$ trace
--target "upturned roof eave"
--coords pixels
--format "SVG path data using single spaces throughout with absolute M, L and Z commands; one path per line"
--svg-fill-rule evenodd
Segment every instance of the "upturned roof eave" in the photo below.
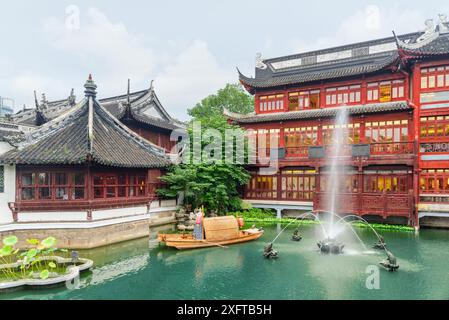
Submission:
M 408 111 L 413 110 L 414 106 L 406 100 L 402 100 L 404 101 L 381 103 L 376 103 L 365 105 L 345 106 L 310 110 L 294 111 L 276 113 L 252 115 L 241 115 L 234 113 L 225 113 L 225 115 L 232 121 L 239 124 L 251 124 L 272 122 L 281 121 L 287 121 L 302 120 L 324 118 L 330 118 L 334 117 L 339 109 L 344 108 L 349 108 L 349 115 L 361 115 L 379 113 L 401 111 Z

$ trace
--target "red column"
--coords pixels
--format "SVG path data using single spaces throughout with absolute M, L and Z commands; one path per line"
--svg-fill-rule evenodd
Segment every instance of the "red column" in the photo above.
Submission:
M 285 123 L 281 122 L 280 123 L 279 130 L 280 128 L 279 137 L 279 148 L 284 148 L 285 146 L 285 139 L 284 124 Z
M 360 118 L 360 142 L 361 144 L 366 143 L 365 126 L 365 118 L 366 117 L 362 116 Z
M 255 104 L 254 109 L 256 114 L 259 114 L 260 112 L 259 107 L 260 103 L 260 99 L 259 95 L 256 95 L 255 98 Z
M 320 119 L 318 123 L 317 138 L 317 146 L 322 146 L 323 144 L 323 135 L 322 124 L 322 120 Z
M 361 85 L 361 103 L 362 105 L 366 104 L 367 100 L 367 82 L 364 80 Z
M 288 93 L 287 89 L 284 93 L 283 103 L 284 109 L 283 107 L 284 112 L 288 112 L 289 110 L 289 104 Z
M 413 212 L 415 216 L 414 218 L 415 227 L 419 227 L 418 205 L 419 201 L 419 173 L 420 155 L 419 151 L 420 131 L 419 122 L 420 124 L 420 88 L 421 84 L 420 80 L 421 76 L 421 70 L 420 66 L 415 64 L 412 69 L 412 101 L 416 107 L 413 111 L 413 133 L 415 144 L 415 151 L 416 155 L 413 173 L 413 186 L 414 204 Z
M 320 95 L 319 108 L 324 108 L 325 106 L 326 98 L 325 87 L 322 85 L 320 88 Z

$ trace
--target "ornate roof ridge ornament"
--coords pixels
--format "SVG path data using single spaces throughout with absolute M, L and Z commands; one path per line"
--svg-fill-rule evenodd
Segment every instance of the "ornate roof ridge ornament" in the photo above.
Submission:
M 90 73 L 88 79 L 84 85 L 85 89 L 85 96 L 87 100 L 88 108 L 88 145 L 89 153 L 92 157 L 94 138 L 94 127 L 93 129 L 94 123 L 94 105 L 96 97 L 96 90 L 97 86 L 93 80 L 91 75 Z
M 72 88 L 70 92 L 70 94 L 67 100 L 70 106 L 74 106 L 76 103 L 76 97 L 74 93 L 74 88 Z
M 127 90 L 127 104 L 129 108 L 130 105 L 130 79 L 128 79 Z
M 45 93 L 42 93 L 42 95 L 40 107 L 39 109 L 46 109 L 48 106 L 48 101 L 46 97 Z
M 256 52 L 255 62 L 256 68 L 263 70 L 267 69 L 267 65 L 263 62 L 262 55 L 261 51 L 260 53 L 259 51 L 257 54 Z
M 417 38 L 415 42 L 411 43 L 406 43 L 398 38 L 394 32 L 393 33 L 395 37 L 398 47 L 411 50 L 418 49 L 425 46 L 429 44 L 438 38 L 442 34 L 449 33 L 449 28 L 447 20 L 447 14 L 438 14 L 439 22 L 436 27 L 433 19 L 427 19 L 424 23 L 426 27 L 423 34 Z
M 449 33 L 449 24 L 447 20 L 447 15 L 443 13 L 444 14 L 438 14 L 439 20 L 439 24 L 438 26 L 440 34 L 444 34 Z
M 35 107 L 37 111 L 40 107 L 39 104 L 37 97 L 36 89 L 35 91 L 34 89 L 34 93 Z M 23 108 L 24 112 L 26 109 L 24 104 L 24 110 Z
M 88 79 L 84 85 L 85 91 L 84 91 L 86 98 L 91 97 L 95 98 L 96 96 L 96 90 L 97 86 L 92 79 L 92 75 L 90 73 Z

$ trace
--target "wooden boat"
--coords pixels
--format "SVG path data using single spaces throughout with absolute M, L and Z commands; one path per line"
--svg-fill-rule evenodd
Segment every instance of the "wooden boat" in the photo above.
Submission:
M 181 250 L 188 249 L 193 249 L 211 247 L 223 247 L 227 245 L 235 244 L 249 241 L 256 240 L 263 234 L 263 231 L 255 228 L 240 230 L 237 219 L 233 216 L 226 216 L 224 217 L 204 218 L 203 223 L 203 239 L 198 240 L 191 234 L 158 234 L 158 240 L 169 247 L 174 247 Z

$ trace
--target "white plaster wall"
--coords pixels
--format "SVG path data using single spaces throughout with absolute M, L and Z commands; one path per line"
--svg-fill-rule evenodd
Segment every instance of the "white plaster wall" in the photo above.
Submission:
M 18 217 L 20 222 L 24 223 L 27 222 L 87 222 L 87 211 L 72 212 L 68 211 L 47 212 L 43 211 L 44 212 L 19 212 Z M 136 206 L 138 207 L 133 207 L 112 209 L 96 210 L 92 212 L 92 220 L 95 221 L 122 218 L 136 216 L 143 216 L 147 215 L 147 206 Z M 174 211 L 176 206 L 168 206 L 169 201 L 166 206 L 158 206 L 150 208 L 150 214 L 156 214 L 160 212 Z M 12 219 L 8 222 L 12 222 Z
M 15 188 L 16 190 L 15 181 L 16 181 L 15 176 L 15 165 L 4 165 L 4 192 L 0 194 L 0 224 L 3 224 L 13 222 L 12 214 L 8 206 L 8 202 L 15 202 Z M 8 143 L 0 141 L 0 155 L 14 148 Z
M 51 221 L 56 222 L 60 222 L 87 221 L 87 211 L 71 212 L 63 212 L 57 211 L 59 212 L 19 212 L 18 217 L 18 222 L 46 222 Z
M 136 207 L 132 207 L 124 208 L 112 209 L 93 211 L 92 214 L 92 219 L 95 220 L 104 219 L 108 219 L 133 215 L 146 214 L 147 212 L 147 206 L 140 206 Z

